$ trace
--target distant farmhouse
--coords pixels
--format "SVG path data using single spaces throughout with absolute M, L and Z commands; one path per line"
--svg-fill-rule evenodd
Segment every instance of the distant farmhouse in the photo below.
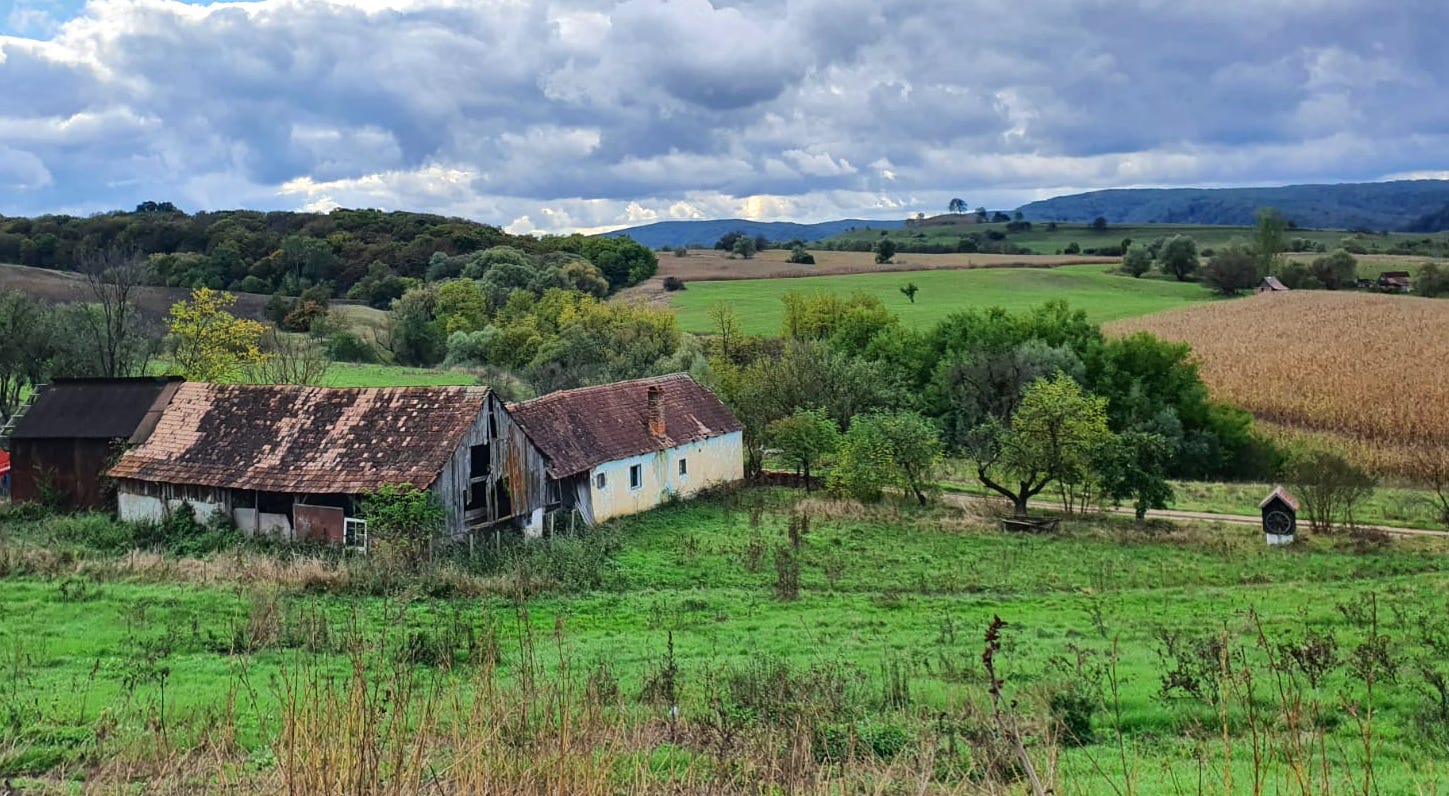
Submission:
M 26 407 L 11 418 L 2 435 L 10 452 L 12 500 L 55 503 L 68 508 L 94 509 L 104 507 L 109 502 L 102 476 L 107 467 L 123 447 L 144 440 L 155 426 L 161 411 L 181 384 L 180 380 L 161 378 L 135 378 L 127 379 L 61 379 L 41 388 Z
M 516 420 L 545 456 L 552 493 L 559 495 L 563 508 L 575 510 L 589 524 L 653 508 L 671 497 L 686 497 L 708 487 L 743 480 L 742 425 L 716 395 L 685 373 L 564 391 L 509 406 Z
M 1385 271 L 1378 277 L 1377 286 L 1382 290 L 1392 292 L 1407 293 L 1412 291 L 1413 281 L 1411 274 L 1406 271 Z
M 1275 292 L 1282 292 L 1290 290 L 1287 286 L 1282 283 L 1277 277 L 1271 276 L 1265 276 L 1256 288 L 1256 293 Z
M 324 542 L 358 544 L 360 496 L 389 484 L 409 484 L 435 493 L 446 512 L 446 532 L 453 535 L 507 521 L 536 527 L 541 524 L 547 488 L 541 457 L 510 418 L 501 401 L 486 388 L 442 387 L 355 389 L 187 383 L 180 386 L 148 440 L 123 455 L 109 473 L 116 480 L 119 517 L 125 520 L 157 520 L 186 503 L 202 521 L 218 511 L 233 519 L 242 531 Z

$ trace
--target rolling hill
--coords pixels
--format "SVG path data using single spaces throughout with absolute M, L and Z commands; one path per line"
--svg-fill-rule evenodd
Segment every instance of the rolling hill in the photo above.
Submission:
M 1112 189 L 1065 196 L 1029 203 L 1018 209 L 1030 221 L 1089 222 L 1100 216 L 1113 224 L 1186 224 L 1252 226 L 1257 208 L 1276 207 L 1301 228 L 1438 231 L 1449 227 L 1449 180 L 1413 180 L 1370 183 L 1243 188 Z

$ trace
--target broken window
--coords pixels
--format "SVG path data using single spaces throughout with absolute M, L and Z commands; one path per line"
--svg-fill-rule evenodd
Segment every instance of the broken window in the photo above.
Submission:
M 467 500 L 464 509 L 470 511 L 486 509 L 487 485 L 486 481 L 479 481 L 470 484 Z
M 595 477 L 596 489 L 602 490 L 606 488 L 606 475 L 603 473 L 598 473 Z
M 491 462 L 490 447 L 488 443 L 470 446 L 470 463 L 469 470 L 471 479 L 486 477 L 491 472 Z

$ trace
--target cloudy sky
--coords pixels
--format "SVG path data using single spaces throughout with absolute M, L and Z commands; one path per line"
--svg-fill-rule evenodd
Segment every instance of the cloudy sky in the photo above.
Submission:
M 207 3 L 148 0 L 0 0 L 0 214 L 86 213 L 169 199 L 185 209 L 381 207 L 456 214 L 524 232 L 588 230 L 670 219 L 737 217 L 809 221 L 943 211 L 951 196 L 997 209 L 1064 192 L 1119 186 L 1230 185 L 1371 180 L 1449 171 L 1449 4 L 1441 0 L 464 0 L 265 0 Z

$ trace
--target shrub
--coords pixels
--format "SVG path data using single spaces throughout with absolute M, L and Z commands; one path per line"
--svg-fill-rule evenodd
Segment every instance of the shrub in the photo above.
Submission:
M 667 291 L 677 291 L 686 289 L 685 282 L 677 276 L 669 276 L 664 278 L 663 283 L 663 288 Z
M 815 259 L 812 254 L 803 248 L 803 246 L 796 246 L 791 251 L 788 262 L 794 264 L 798 264 L 815 265 Z
M 683 246 L 678 246 L 673 249 L 673 255 L 676 257 L 688 257 L 688 251 L 687 247 Z
M 372 363 L 378 360 L 377 350 L 374 346 L 364 341 L 352 331 L 343 330 L 333 333 L 328 340 L 328 351 L 330 358 L 336 361 L 363 363 Z

